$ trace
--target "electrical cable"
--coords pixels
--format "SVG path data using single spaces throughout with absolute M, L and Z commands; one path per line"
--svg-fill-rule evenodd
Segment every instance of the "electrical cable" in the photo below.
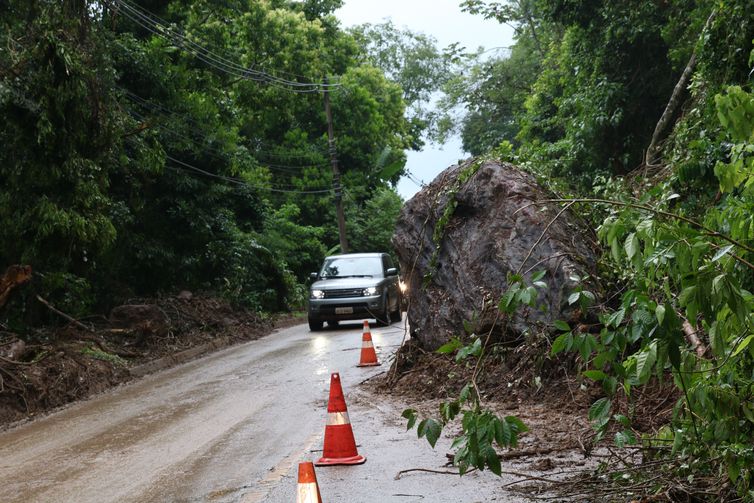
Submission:
M 260 162 L 261 166 L 267 168 L 271 171 L 276 171 L 289 174 L 300 174 L 303 169 L 310 168 L 324 168 L 329 167 L 325 164 L 313 164 L 302 166 L 290 166 L 273 164 Z M 219 160 L 227 161 L 226 156 L 230 153 L 226 153 L 211 147 L 201 147 L 197 149 Z M 162 130 L 178 138 L 182 138 L 196 145 L 196 140 L 184 134 L 160 124 L 158 127 Z M 129 108 L 128 112 L 137 119 L 143 122 L 148 122 L 149 118 Z
M 222 180 L 233 184 L 245 186 L 249 188 L 265 191 L 280 193 L 303 194 L 310 194 L 308 195 L 329 193 L 333 192 L 333 188 L 323 189 L 319 189 L 303 190 L 282 188 L 278 185 L 269 187 L 250 184 L 242 179 L 216 174 L 194 166 L 186 162 L 171 156 L 165 152 L 166 159 L 185 167 L 194 172 L 210 177 Z M 200 149 L 200 151 L 218 159 L 225 160 L 207 150 Z M 288 185 L 288 187 L 296 187 L 293 185 Z
M 327 90 L 336 90 L 341 84 L 328 84 L 316 82 L 299 82 L 285 79 L 263 71 L 241 66 L 217 54 L 170 28 L 164 20 L 144 9 L 131 3 L 127 0 L 104 0 L 109 3 L 114 3 L 122 7 L 121 13 L 136 24 L 157 36 L 175 43 L 196 58 L 217 70 L 239 77 L 271 85 L 278 88 L 297 93 L 317 93 Z
M 208 54 L 212 58 L 218 61 L 225 63 L 242 71 L 247 72 L 267 78 L 272 78 L 282 83 L 300 86 L 339 87 L 339 84 L 328 84 L 317 82 L 299 82 L 283 79 L 276 76 L 260 70 L 255 70 L 241 66 L 217 54 L 213 53 L 204 47 L 180 34 L 174 34 L 178 37 Z M 153 13 L 129 0 L 112 0 L 125 5 L 128 9 L 129 8 L 142 19 L 148 23 L 167 31 L 171 28 L 167 28 L 170 23 Z M 307 77 L 282 71 L 276 73 L 288 75 L 302 79 L 312 80 Z
M 176 112 L 156 102 L 143 98 L 123 87 L 119 87 L 131 101 L 143 107 L 152 111 L 158 111 L 176 117 L 180 118 L 200 128 L 204 126 L 189 115 Z M 316 156 L 321 156 L 327 153 L 312 145 L 311 152 L 301 151 L 303 153 L 277 152 L 262 149 L 256 146 L 249 147 L 255 157 L 259 154 L 264 156 L 293 159 L 299 158 L 306 159 Z M 284 167 L 296 169 L 298 167 L 292 166 L 282 166 L 278 165 L 275 167 Z M 262 145 L 266 143 L 255 139 L 254 142 Z
M 209 177 L 218 179 L 237 185 L 259 190 L 281 193 L 302 194 L 309 194 L 307 195 L 332 193 L 333 189 L 292 190 L 288 189 L 280 189 L 269 187 L 253 185 L 241 179 L 215 174 L 202 169 L 180 160 L 165 153 L 167 159 L 188 169 L 195 172 Z M 180 170 L 184 171 L 188 170 Z

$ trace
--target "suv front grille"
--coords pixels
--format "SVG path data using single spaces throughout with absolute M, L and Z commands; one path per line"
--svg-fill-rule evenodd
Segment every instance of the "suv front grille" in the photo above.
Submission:
M 361 297 L 362 295 L 363 289 L 340 289 L 336 290 L 324 290 L 324 298 L 342 298 Z

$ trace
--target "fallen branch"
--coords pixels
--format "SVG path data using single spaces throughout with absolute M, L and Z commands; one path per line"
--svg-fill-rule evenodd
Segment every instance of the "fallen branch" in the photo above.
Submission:
M 559 452 L 578 449 L 578 446 L 564 446 L 544 448 L 539 448 L 525 449 L 513 451 L 509 451 L 504 453 L 498 453 L 498 458 L 501 460 L 510 460 L 524 457 L 546 455 L 555 452 Z M 452 461 L 455 457 L 454 454 L 446 453 L 446 458 Z
M 394 480 L 399 480 L 401 476 L 407 473 L 414 472 L 424 472 L 437 474 L 454 475 L 460 475 L 460 472 L 456 471 L 437 470 L 421 468 L 412 468 L 410 469 L 402 470 L 398 472 L 394 478 Z M 474 468 L 464 473 L 470 473 L 477 470 Z
M 684 222 L 700 230 L 704 234 L 711 237 L 717 237 L 739 248 L 754 254 L 754 247 L 749 246 L 731 237 L 716 231 L 695 220 L 670 212 L 656 209 L 642 204 L 619 201 L 597 198 L 577 198 L 571 199 L 559 198 L 557 199 L 549 199 L 532 202 L 521 207 L 516 212 L 520 211 L 531 206 L 541 205 L 545 203 L 569 203 L 604 204 L 614 206 L 632 208 Z M 754 271 L 754 265 L 733 253 L 729 253 L 730 256 Z
M 53 312 L 64 318 L 78 327 L 89 332 L 93 332 L 92 328 L 87 326 L 70 316 L 57 309 L 48 302 L 48 301 L 37 295 L 36 298 L 38 301 L 44 305 Z
M 15 365 L 29 366 L 34 364 L 41 360 L 34 361 L 30 362 L 23 362 L 9 359 L 2 356 L 0 356 L 0 361 L 10 364 Z
M 685 338 L 688 343 L 695 351 L 698 357 L 704 358 L 707 352 L 707 348 L 701 341 L 698 336 L 699 331 L 692 326 L 688 320 L 684 320 L 682 324 L 682 329 L 684 333 Z
M 655 164 L 661 150 L 660 143 L 665 136 L 665 133 L 681 104 L 681 97 L 688 87 L 689 83 L 697 62 L 697 52 L 695 47 L 686 66 L 674 88 L 668 103 L 655 127 L 649 146 L 646 151 L 645 162 L 646 166 L 651 166 Z M 700 34 L 699 39 L 703 41 L 703 37 L 715 15 L 714 9 L 709 16 Z
M 374 378 L 384 374 L 388 371 L 382 371 L 363 380 L 359 383 L 359 385 L 363 384 Z

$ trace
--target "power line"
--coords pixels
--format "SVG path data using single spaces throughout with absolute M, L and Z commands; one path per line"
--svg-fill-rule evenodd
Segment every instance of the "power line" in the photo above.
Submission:
M 192 171 L 203 175 L 235 184 L 258 190 L 280 193 L 305 194 L 322 194 L 332 192 L 332 189 L 319 189 L 303 190 L 283 188 L 278 184 L 278 186 L 261 186 L 251 184 L 241 179 L 213 173 L 200 168 L 165 153 L 167 159 Z M 208 150 L 200 149 L 200 152 L 204 153 L 221 160 L 226 160 L 221 157 Z M 193 140 L 181 135 L 193 143 Z M 295 185 L 288 185 L 288 187 L 295 187 Z M 175 134 L 180 134 L 173 131 L 169 131 Z M 141 114 L 135 113 L 136 117 Z M 131 137 L 127 140 L 133 140 Z
M 261 162 L 260 166 L 267 168 L 271 171 L 276 171 L 291 174 L 300 174 L 303 169 L 310 168 L 325 168 L 325 164 L 318 165 L 314 164 L 303 166 L 289 166 L 273 164 Z M 226 153 L 214 148 L 204 146 L 198 148 L 198 150 L 222 161 L 226 161 Z M 196 145 L 196 140 L 184 134 L 161 124 L 157 126 L 162 130 L 174 136 L 188 141 Z M 137 119 L 145 122 L 149 119 L 141 114 L 129 108 L 129 113 Z
M 150 32 L 174 43 L 204 63 L 222 72 L 238 77 L 270 85 L 290 92 L 301 93 L 318 93 L 328 89 L 337 89 L 340 84 L 326 84 L 312 81 L 306 82 L 300 82 L 282 78 L 267 72 L 241 66 L 213 52 L 183 35 L 169 26 L 167 22 L 148 11 L 126 0 L 104 0 L 107 2 L 122 7 L 121 13 L 135 23 Z
M 141 97 L 125 88 L 120 87 L 128 99 L 140 106 L 154 112 L 158 112 L 182 119 L 200 128 L 204 126 L 189 115 L 176 112 L 156 102 L 151 101 Z M 257 146 L 248 146 L 254 156 L 259 155 L 273 157 L 293 159 L 309 159 L 313 156 L 321 156 L 325 154 L 321 151 L 312 146 L 311 152 L 301 151 L 303 153 L 277 152 L 262 149 Z M 300 167 L 294 166 L 285 166 L 278 164 L 272 164 L 266 163 L 265 164 L 281 168 L 299 169 L 310 165 Z M 252 140 L 253 142 L 261 145 L 266 143 L 258 140 Z M 164 130 L 168 128 L 161 126 Z M 179 132 L 174 134 L 180 135 Z
M 261 186 L 253 185 L 241 179 L 215 174 L 197 167 L 166 154 L 166 158 L 172 162 L 187 168 L 186 172 L 188 170 L 213 178 L 218 179 L 237 185 L 259 190 L 281 193 L 306 194 L 310 195 L 315 194 L 320 194 L 331 193 L 332 189 L 295 190 L 285 189 L 280 189 L 272 187 Z

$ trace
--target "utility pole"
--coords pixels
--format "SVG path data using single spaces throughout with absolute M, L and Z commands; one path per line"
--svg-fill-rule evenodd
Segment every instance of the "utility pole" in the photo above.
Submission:
M 342 201 L 342 189 L 338 165 L 334 134 L 332 114 L 330 104 L 328 86 L 328 80 L 325 76 L 323 89 L 325 110 L 328 126 L 328 140 L 329 152 L 333 175 L 333 188 L 334 192 L 340 243 L 341 253 L 348 253 L 348 245 L 346 235 L 346 230 L 345 219 Z

